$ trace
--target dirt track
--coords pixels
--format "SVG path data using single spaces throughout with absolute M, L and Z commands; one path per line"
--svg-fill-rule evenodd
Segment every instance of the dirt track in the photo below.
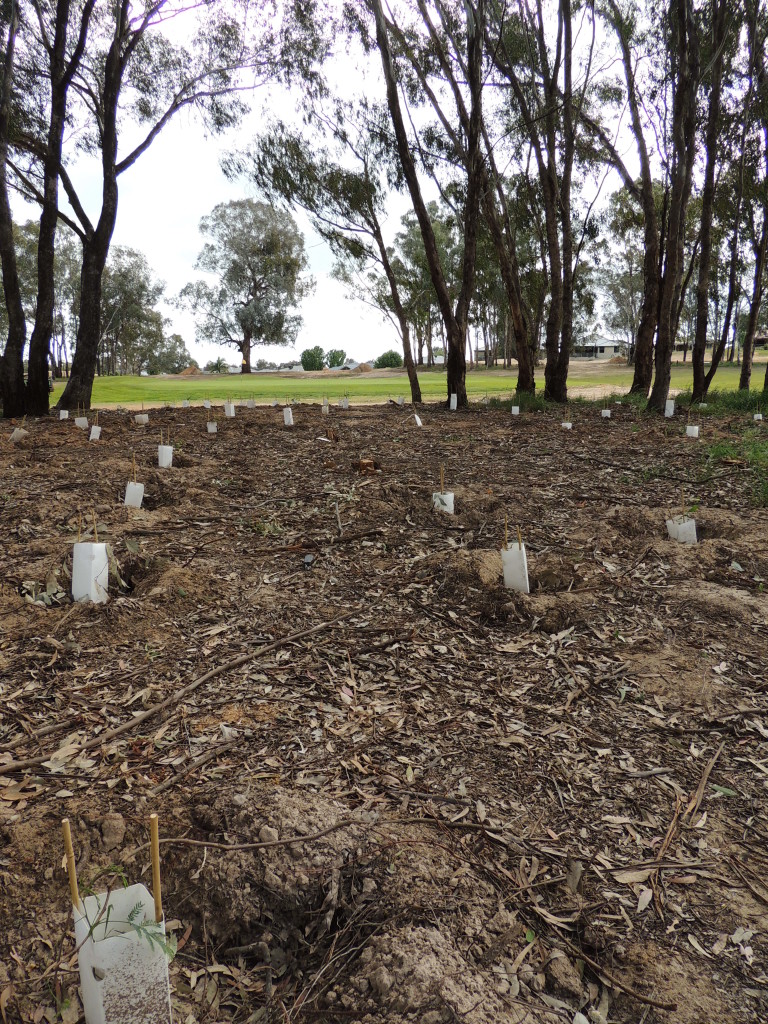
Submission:
M 290 432 L 277 409 L 241 410 L 210 437 L 202 409 L 152 412 L 148 429 L 117 413 L 101 413 L 102 441 L 90 444 L 71 422 L 37 422 L 19 445 L 0 444 L 0 881 L 0 1005 L 8 1021 L 80 1020 L 74 945 L 58 828 L 64 814 L 72 820 L 81 883 L 103 890 L 121 864 L 131 880 L 147 880 L 146 819 L 152 809 L 162 814 L 164 907 L 182 947 L 170 967 L 177 1021 L 571 1022 L 578 1009 L 595 1021 L 751 1024 L 768 1016 L 768 688 L 768 515 L 751 504 L 751 477 L 743 465 L 707 465 L 702 444 L 740 432 L 744 418 L 705 422 L 703 443 L 685 439 L 683 421 L 660 422 L 618 405 L 610 421 L 575 406 L 571 433 L 553 415 L 425 409 L 423 431 L 400 409 L 370 406 L 321 418 L 318 407 L 299 406 Z M 74 606 L 68 596 L 72 543 L 93 517 L 116 555 L 107 605 Z M 533 593 L 513 596 L 501 587 L 500 556 L 505 511 L 527 543 Z M 681 503 L 697 503 L 701 544 L 683 547 L 666 539 L 663 514 Z M 147 496 L 142 511 L 121 505 L 134 451 Z M 457 503 L 452 519 L 430 509 L 441 462 Z M 160 426 L 172 430 L 174 469 L 155 468 Z

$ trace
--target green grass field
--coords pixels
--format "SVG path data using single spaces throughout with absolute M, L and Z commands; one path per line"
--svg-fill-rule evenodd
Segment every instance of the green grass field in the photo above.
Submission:
M 324 396 L 333 401 L 348 395 L 353 402 L 382 402 L 402 394 L 407 399 L 410 393 L 406 374 L 401 370 L 362 375 L 331 373 L 314 375 L 285 373 L 241 375 L 210 375 L 190 377 L 97 377 L 94 383 L 92 404 L 96 407 L 145 405 L 149 407 L 189 400 L 198 403 L 206 399 L 223 401 L 228 398 L 239 401 L 253 397 L 258 403 L 294 401 L 320 402 Z M 610 392 L 625 393 L 632 382 L 632 369 L 625 366 L 582 360 L 573 360 L 568 384 L 572 396 L 596 397 Z M 468 372 L 466 380 L 470 400 L 478 401 L 484 397 L 509 398 L 515 390 L 516 371 L 479 369 Z M 437 401 L 446 398 L 445 372 L 437 370 L 418 372 L 424 401 Z M 738 387 L 739 366 L 722 365 L 714 380 L 719 391 L 733 391 Z M 690 364 L 673 366 L 671 389 L 685 391 L 691 387 L 691 369 Z M 757 362 L 753 374 L 753 386 L 759 390 L 763 384 L 764 363 Z M 57 381 L 52 399 L 54 405 L 64 385 Z M 537 390 L 543 390 L 543 367 L 538 370 Z

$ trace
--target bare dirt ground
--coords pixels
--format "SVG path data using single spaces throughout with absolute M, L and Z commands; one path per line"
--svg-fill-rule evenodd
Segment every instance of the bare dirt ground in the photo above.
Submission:
M 203 409 L 152 411 L 148 428 L 122 413 L 101 413 L 102 441 L 92 443 L 70 422 L 33 422 L 21 443 L 0 442 L 0 1012 L 6 1023 L 83 1019 L 59 821 L 71 819 L 82 889 L 149 879 L 147 816 L 161 814 L 165 913 L 180 948 L 170 967 L 175 1021 L 505 1023 L 748 1024 L 768 1018 L 768 515 L 753 505 L 751 473 L 739 463 L 708 465 L 703 445 L 738 434 L 745 418 L 706 420 L 702 441 L 686 440 L 683 420 L 659 421 L 617 405 L 609 422 L 594 409 L 573 408 L 574 429 L 562 431 L 557 415 L 425 409 L 422 431 L 402 408 L 366 407 L 321 417 L 318 407 L 301 406 L 293 430 L 283 429 L 280 409 L 241 410 L 208 436 Z M 69 597 L 72 542 L 92 525 L 115 551 L 107 605 L 75 605 Z M 502 588 L 500 557 L 505 511 L 528 545 L 532 594 L 515 596 Z M 691 548 L 667 540 L 663 517 L 683 501 L 697 504 L 701 543 Z M 147 497 L 141 511 L 121 504 L 134 450 Z M 454 518 L 430 508 L 441 462 L 457 500 Z M 176 445 L 172 470 L 155 468 L 161 426 Z

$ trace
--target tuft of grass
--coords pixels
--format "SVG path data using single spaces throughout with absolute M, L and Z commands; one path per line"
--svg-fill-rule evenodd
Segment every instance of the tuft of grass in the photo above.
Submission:
M 762 507 L 768 507 L 768 434 L 762 430 L 750 428 L 739 438 L 733 441 L 720 441 L 709 447 L 706 452 L 710 462 L 742 463 L 751 470 L 754 482 L 753 493 L 755 503 Z
M 756 412 L 768 407 L 768 394 L 762 391 L 740 390 L 725 390 L 713 389 L 706 395 L 705 402 L 708 408 L 699 410 L 699 403 L 691 405 L 692 392 L 689 390 L 678 395 L 676 400 L 682 405 L 687 406 L 703 415 L 733 412 Z

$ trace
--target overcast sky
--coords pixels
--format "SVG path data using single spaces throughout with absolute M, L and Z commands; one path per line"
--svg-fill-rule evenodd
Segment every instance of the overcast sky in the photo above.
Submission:
M 234 139 L 206 138 L 199 124 L 183 112 L 155 141 L 148 151 L 119 178 L 120 198 L 113 244 L 141 249 L 158 277 L 166 282 L 166 294 L 171 297 L 198 275 L 193 266 L 203 242 L 198 222 L 218 203 L 253 195 L 245 182 L 230 183 L 220 170 L 220 157 L 230 146 L 241 144 L 249 133 L 240 130 Z M 330 276 L 333 260 L 327 245 L 312 230 L 305 216 L 294 214 L 304 235 L 311 272 L 316 282 L 315 291 L 300 306 L 304 322 L 295 348 L 264 346 L 253 350 L 253 362 L 260 357 L 279 362 L 298 357 L 302 350 L 319 344 L 324 349 L 341 348 L 357 360 L 374 358 L 388 348 L 400 349 L 400 338 L 389 323 Z M 217 347 L 196 342 L 193 315 L 167 304 L 164 310 L 200 365 L 222 354 L 231 364 L 239 364 L 240 353 L 232 346 Z M 258 126 L 259 114 L 252 115 L 246 123 L 251 132 Z M 89 179 L 85 167 L 81 165 L 77 179 L 84 183 Z M 99 180 L 95 176 L 90 189 L 96 198 Z

